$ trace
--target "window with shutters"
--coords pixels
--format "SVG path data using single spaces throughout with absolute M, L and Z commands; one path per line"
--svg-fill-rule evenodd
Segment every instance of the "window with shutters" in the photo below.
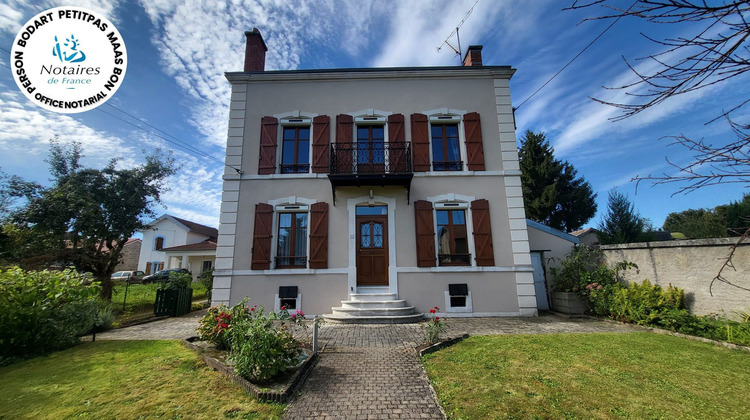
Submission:
M 255 270 L 282 269 L 323 269 L 328 268 L 328 204 L 324 202 L 317 202 L 313 199 L 296 197 L 291 202 L 286 199 L 272 200 L 268 204 L 260 203 L 256 205 L 255 224 L 253 243 L 251 268 Z
M 480 116 L 475 111 L 458 115 L 461 111 L 444 109 L 428 116 L 424 114 L 411 114 L 412 145 L 414 166 L 414 172 L 429 171 L 442 172 L 471 170 L 469 171 L 485 170 Z
M 414 202 L 416 237 L 417 267 L 452 266 L 494 266 L 494 254 L 490 220 L 489 201 L 482 199 L 449 193 L 436 197 L 430 197 L 431 201 L 419 200 Z
M 307 212 L 278 212 L 278 221 L 277 249 L 275 263 L 275 268 L 305 268 L 307 265 L 307 234 L 308 228 L 307 224 L 308 216 Z
M 162 236 L 158 236 L 154 238 L 154 250 L 159 251 L 163 249 L 164 248 L 164 244 L 165 238 Z

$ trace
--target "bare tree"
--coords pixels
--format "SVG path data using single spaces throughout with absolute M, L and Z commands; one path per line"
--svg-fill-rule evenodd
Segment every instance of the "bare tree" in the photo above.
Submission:
M 661 52 L 637 59 L 657 63 L 655 71 L 648 73 L 642 72 L 623 56 L 625 63 L 636 76 L 634 82 L 609 88 L 624 90 L 634 101 L 630 103 L 618 103 L 595 99 L 597 101 L 623 110 L 622 114 L 611 119 L 616 121 L 630 117 L 660 104 L 670 98 L 727 82 L 750 71 L 750 1 L 725 0 L 708 2 L 704 0 L 636 0 L 627 8 L 619 7 L 616 0 L 575 0 L 568 10 L 600 6 L 606 10 L 605 14 L 586 20 L 613 19 L 632 16 L 652 23 L 669 24 L 689 23 L 694 30 L 690 36 L 660 39 L 642 35 L 663 48 Z M 735 104 L 727 104 L 726 110 L 705 124 L 723 120 L 730 124 L 732 135 L 723 145 L 706 144 L 703 139 L 696 140 L 684 135 L 668 136 L 672 143 L 692 152 L 692 160 L 685 165 L 666 160 L 676 170 L 676 174 L 663 174 L 634 177 L 637 184 L 647 180 L 656 184 L 680 184 L 675 194 L 687 193 L 708 186 L 730 183 L 750 184 L 750 123 L 740 123 L 732 119 L 732 114 L 750 102 L 748 98 Z M 733 268 L 732 259 L 737 248 L 743 241 L 750 240 L 750 228 L 736 242 L 711 285 L 718 281 L 746 290 L 747 288 L 732 283 L 723 276 L 724 270 Z

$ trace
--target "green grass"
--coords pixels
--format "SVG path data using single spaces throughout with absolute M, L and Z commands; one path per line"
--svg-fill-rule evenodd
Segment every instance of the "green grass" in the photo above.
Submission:
M 141 318 L 145 316 L 153 315 L 153 307 L 156 295 L 156 291 L 159 285 L 158 283 L 142 284 L 131 284 L 128 288 L 126 298 L 125 293 L 125 284 L 121 282 L 117 282 L 113 288 L 112 301 L 112 306 L 116 316 L 116 322 L 123 323 L 129 320 Z M 207 295 L 206 287 L 201 283 L 193 283 L 193 301 L 206 299 Z M 123 311 L 123 302 L 125 299 L 125 308 Z
M 169 419 L 280 418 L 284 405 L 259 403 L 227 379 L 206 366 L 197 355 L 176 341 L 101 341 L 85 343 L 71 349 L 0 368 L 0 419 L 59 419 L 81 417 L 104 419 L 164 418 Z
M 750 419 L 750 353 L 728 349 L 676 337 L 643 332 L 623 334 L 558 334 L 472 337 L 458 344 L 425 357 L 424 364 L 442 405 L 450 418 L 463 419 L 488 418 L 556 418 L 565 419 L 586 418 L 683 419 Z

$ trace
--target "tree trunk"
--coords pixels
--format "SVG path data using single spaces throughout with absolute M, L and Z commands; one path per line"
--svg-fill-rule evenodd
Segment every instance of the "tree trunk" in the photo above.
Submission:
M 110 277 L 108 276 L 106 277 L 98 277 L 96 281 L 99 281 L 101 285 L 100 298 L 101 298 L 107 301 L 111 301 L 112 297 L 113 287 L 113 283 Z

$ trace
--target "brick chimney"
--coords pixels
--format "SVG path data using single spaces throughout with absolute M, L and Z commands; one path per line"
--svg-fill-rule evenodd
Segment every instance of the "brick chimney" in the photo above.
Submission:
M 484 46 L 478 45 L 470 45 L 463 60 L 463 66 L 482 66 L 482 60 L 481 51 Z
M 246 39 L 246 46 L 244 68 L 244 72 L 256 72 L 265 70 L 265 54 L 268 49 L 259 30 L 253 27 L 253 31 L 245 31 Z

